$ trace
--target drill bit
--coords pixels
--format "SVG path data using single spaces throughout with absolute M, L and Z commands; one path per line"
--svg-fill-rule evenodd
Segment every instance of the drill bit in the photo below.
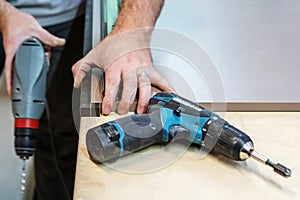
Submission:
M 277 163 L 277 164 L 271 161 L 270 159 L 263 155 L 253 150 L 252 150 L 250 154 L 251 157 L 256 160 L 260 162 L 273 168 L 275 172 L 286 178 L 291 176 L 291 172 L 292 173 L 290 169 L 279 163 Z
M 23 160 L 23 163 L 21 175 L 21 193 L 24 193 L 26 188 L 26 160 L 25 158 L 21 159 Z

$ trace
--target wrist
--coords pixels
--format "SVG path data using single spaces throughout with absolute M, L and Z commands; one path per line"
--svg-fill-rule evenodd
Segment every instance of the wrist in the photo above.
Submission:
M 127 42 L 131 41 L 132 45 L 134 44 L 140 47 L 148 47 L 151 39 L 151 35 L 153 30 L 153 28 L 163 6 L 164 0 L 123 0 L 122 7 L 120 11 L 114 27 L 112 31 L 109 36 L 120 35 L 116 38 L 123 38 Z
M 117 34 L 126 31 L 134 29 L 142 29 L 144 30 L 140 32 L 145 34 L 146 36 L 151 35 L 152 30 L 159 15 L 163 5 L 164 0 L 150 0 L 152 1 L 146 0 L 123 0 L 123 2 L 121 10 L 117 19 L 113 31 L 112 29 L 112 34 Z

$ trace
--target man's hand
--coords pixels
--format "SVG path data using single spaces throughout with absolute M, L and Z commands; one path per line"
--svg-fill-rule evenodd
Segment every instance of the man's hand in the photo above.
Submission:
M 5 70 L 7 90 L 10 96 L 11 92 L 13 63 L 14 56 L 20 44 L 27 38 L 34 37 L 40 40 L 44 44 L 50 47 L 57 47 L 65 45 L 65 40 L 61 38 L 56 37 L 52 35 L 40 26 L 36 20 L 30 15 L 26 13 L 22 12 L 15 8 L 11 5 L 2 0 L 0 0 L 0 30 L 2 34 L 3 42 L 4 49 L 6 58 L 5 59 Z
M 149 47 L 150 40 L 153 27 L 162 7 L 163 0 L 155 0 L 151 1 L 147 0 L 124 0 L 121 11 L 111 34 L 110 34 L 94 48 L 82 59 L 75 64 L 72 69 L 74 77 L 74 87 L 78 87 L 87 72 L 93 67 L 98 67 L 103 69 L 105 73 L 105 93 L 102 105 L 102 110 L 103 114 L 108 114 L 111 112 L 119 87 L 121 80 L 123 81 L 123 93 L 118 108 L 118 113 L 123 115 L 127 113 L 136 96 L 137 88 L 139 92 L 137 112 L 142 113 L 146 112 L 148 103 L 151 96 L 151 84 L 167 92 L 175 92 L 171 86 L 153 67 L 151 53 Z
M 72 69 L 74 77 L 74 87 L 79 87 L 80 83 L 87 72 L 91 70 L 92 67 L 98 67 L 103 69 L 105 73 L 105 94 L 102 104 L 102 110 L 103 114 L 109 114 L 114 104 L 121 80 L 123 80 L 123 91 L 121 100 L 119 104 L 118 111 L 119 114 L 126 114 L 128 111 L 136 96 L 137 88 L 139 92 L 137 112 L 140 113 L 146 113 L 148 102 L 151 96 L 151 84 L 156 86 L 165 91 L 170 92 L 174 92 L 174 91 L 170 84 L 153 68 L 152 63 L 151 53 L 148 47 L 148 42 L 139 40 L 138 38 L 143 38 L 144 30 L 137 29 L 122 33 L 115 36 L 110 36 L 106 38 L 93 49 L 82 59 L 75 64 Z

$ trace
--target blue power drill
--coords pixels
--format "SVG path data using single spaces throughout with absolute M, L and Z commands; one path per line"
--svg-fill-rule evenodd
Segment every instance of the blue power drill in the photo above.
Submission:
M 251 157 L 260 162 L 273 168 L 275 172 L 285 177 L 291 177 L 291 170 L 279 163 L 276 164 L 266 157 L 254 151 L 254 146 L 250 137 L 227 122 L 216 114 L 186 99 L 175 94 L 170 93 L 160 92 L 153 96 L 150 100 L 148 108 L 149 114 L 139 114 L 127 116 L 101 125 L 88 130 L 86 137 L 87 148 L 91 159 L 96 163 L 101 163 L 107 161 L 114 161 L 123 156 L 154 144 L 167 143 L 175 140 L 182 141 L 197 145 L 204 151 L 209 152 L 211 150 L 233 160 L 240 161 L 245 160 Z

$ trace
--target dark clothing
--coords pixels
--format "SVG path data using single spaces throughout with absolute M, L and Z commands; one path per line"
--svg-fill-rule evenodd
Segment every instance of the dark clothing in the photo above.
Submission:
M 55 26 L 45 27 L 52 34 L 66 39 L 66 43 L 64 47 L 56 48 L 51 50 L 50 70 L 48 73 L 48 78 L 47 99 L 49 107 L 49 117 L 45 112 L 40 121 L 40 132 L 37 138 L 37 147 L 35 155 L 35 164 L 36 190 L 35 199 L 42 200 L 48 199 L 63 200 L 72 199 L 73 193 L 77 153 L 78 135 L 73 121 L 72 108 L 73 75 L 70 68 L 82 57 L 83 43 L 84 17 L 82 16 L 71 22 L 60 24 Z

